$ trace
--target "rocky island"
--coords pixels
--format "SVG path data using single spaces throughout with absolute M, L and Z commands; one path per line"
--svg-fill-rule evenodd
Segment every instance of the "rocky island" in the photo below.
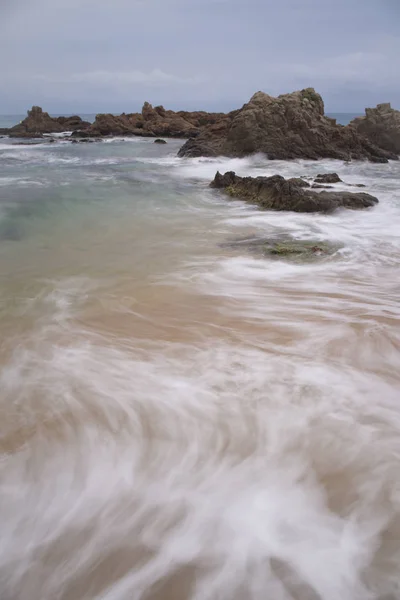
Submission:
M 81 140 L 111 136 L 136 136 L 156 138 L 187 138 L 186 142 L 180 149 L 178 155 L 182 157 L 219 156 L 242 157 L 256 153 L 264 153 L 269 160 L 312 159 L 328 158 L 344 160 L 368 160 L 372 162 L 385 163 L 389 160 L 397 160 L 400 153 L 400 112 L 391 108 L 390 104 L 380 104 L 374 109 L 366 109 L 366 117 L 359 117 L 346 126 L 338 125 L 334 119 L 325 116 L 323 98 L 312 87 L 275 97 L 259 91 L 241 108 L 228 113 L 210 113 L 203 111 L 173 111 L 145 102 L 140 113 L 115 115 L 99 113 L 93 123 L 85 122 L 78 116 L 53 118 L 39 107 L 32 107 L 27 116 L 21 123 L 0 133 L 14 137 L 30 138 L 55 133 L 70 131 L 73 139 Z
M 41 107 L 33 106 L 23 121 L 10 129 L 1 131 L 7 133 L 10 137 L 31 138 L 41 137 L 46 133 L 59 133 L 67 131 L 73 131 L 77 129 L 84 130 L 90 126 L 90 123 L 82 120 L 80 116 L 62 117 L 52 118 L 48 113 L 43 111 Z

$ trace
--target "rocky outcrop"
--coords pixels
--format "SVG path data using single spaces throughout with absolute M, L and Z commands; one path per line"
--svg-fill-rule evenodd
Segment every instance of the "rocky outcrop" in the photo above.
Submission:
M 391 108 L 390 103 L 378 104 L 376 108 L 367 108 L 365 111 L 365 116 L 354 119 L 350 124 L 357 132 L 365 137 L 372 143 L 388 151 L 400 155 L 400 111 Z
M 154 107 L 145 101 L 141 113 L 122 114 L 118 116 L 107 114 L 98 114 L 92 126 L 83 132 L 83 136 L 112 136 L 131 135 L 151 137 L 161 137 L 184 138 L 196 137 L 205 126 L 212 126 L 226 116 L 221 113 L 192 112 L 166 110 L 162 105 Z M 79 135 L 80 131 L 74 134 Z
M 79 116 L 51 118 L 48 113 L 43 111 L 40 107 L 34 106 L 28 112 L 27 116 L 22 122 L 8 130 L 7 133 L 10 137 L 17 137 L 26 138 L 41 137 L 46 133 L 59 133 L 65 131 L 70 131 L 77 128 L 84 129 L 90 126 L 90 123 L 83 121 Z
M 397 157 L 394 153 L 380 148 L 358 133 L 354 127 L 346 127 L 336 124 L 335 120 L 325 117 L 323 99 L 312 87 L 274 98 L 262 92 L 257 92 L 241 109 L 228 114 L 217 123 L 206 126 L 199 136 L 194 139 L 189 139 L 179 151 L 179 156 L 212 156 L 223 155 L 235 157 L 241 157 L 259 152 L 267 155 L 269 159 L 280 159 L 284 160 L 302 158 L 312 159 L 325 158 L 334 158 L 343 160 L 358 159 L 367 159 L 377 162 L 386 162 Z
M 295 180 L 285 180 L 282 176 L 276 175 L 269 177 L 239 177 L 233 172 L 228 172 L 223 175 L 218 172 L 210 186 L 223 191 L 230 196 L 256 204 L 263 209 L 270 210 L 304 212 L 330 212 L 341 207 L 345 208 L 358 209 L 372 207 L 378 203 L 377 198 L 366 193 L 354 193 L 345 191 L 335 192 L 329 192 L 323 191 L 319 193 L 300 186 Z
M 82 120 L 82 118 L 76 115 L 68 117 L 62 116 L 54 119 L 60 126 L 61 124 L 62 131 L 71 131 L 87 129 L 91 126 L 90 122 Z

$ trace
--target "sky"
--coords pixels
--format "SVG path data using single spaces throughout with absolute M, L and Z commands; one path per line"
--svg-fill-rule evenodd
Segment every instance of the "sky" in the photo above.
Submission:
M 21 114 L 35 104 L 54 114 L 138 111 L 145 100 L 174 109 L 230 110 L 241 106 L 259 89 L 273 96 L 312 86 L 324 97 L 326 112 L 362 112 L 365 107 L 390 101 L 395 108 L 400 108 L 400 0 L 0 0 L 0 69 L 1 75 L 0 114 Z

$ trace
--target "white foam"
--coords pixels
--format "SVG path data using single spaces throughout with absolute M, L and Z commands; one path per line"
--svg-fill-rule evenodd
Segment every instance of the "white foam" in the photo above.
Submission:
M 381 535 L 390 522 L 398 524 L 400 500 L 395 490 L 400 421 L 395 390 L 380 380 L 317 358 L 312 365 L 294 353 L 284 356 L 241 345 L 215 344 L 208 348 L 165 347 L 138 350 L 134 340 L 125 340 L 123 348 L 102 344 L 77 330 L 74 344 L 53 343 L 54 332 L 61 337 L 72 305 L 63 301 L 58 290 L 55 299 L 58 329 L 44 325 L 33 349 L 21 349 L 1 377 L 1 390 L 14 398 L 25 424 L 36 429 L 36 442 L 1 463 L 3 525 L 0 567 L 8 569 L 2 591 L 24 598 L 23 585 L 35 559 L 34 578 L 30 580 L 29 592 L 34 599 L 68 592 L 82 578 L 92 583 L 101 578 L 101 563 L 123 549 L 125 567 L 117 580 L 108 582 L 94 597 L 116 600 L 138 597 L 191 564 L 201 565 L 191 597 L 205 599 L 235 597 L 240 589 L 255 599 L 274 593 L 276 598 L 289 598 L 285 588 L 307 586 L 305 598 L 313 598 L 311 590 L 325 600 L 371 597 L 362 576 L 379 550 L 380 560 L 391 561 L 393 547 L 381 542 Z M 384 582 L 371 570 L 370 581 L 388 591 L 398 577 L 397 566 Z M 52 422 L 58 423 L 50 453 L 46 450 Z M 48 571 L 44 565 L 45 555 L 51 563 Z M 333 476 L 339 489 L 328 483 Z M 9 570 L 15 560 L 19 568 Z
M 340 211 L 330 216 L 264 212 L 208 191 L 205 181 L 211 180 L 216 170 L 236 170 L 239 174 L 282 174 L 289 176 L 336 170 L 345 180 L 346 166 L 334 161 L 269 163 L 259 156 L 248 159 L 179 159 L 171 155 L 149 163 L 170 168 L 171 176 L 195 182 L 196 195 L 188 199 L 213 217 L 208 220 L 181 221 L 198 232 L 214 225 L 208 244 L 251 233 L 262 238 L 282 234 L 298 239 L 317 239 L 341 243 L 340 254 L 314 263 L 265 260 L 239 249 L 231 252 L 185 250 L 160 282 L 155 276 L 150 283 L 155 322 L 180 295 L 169 296 L 161 282 L 176 292 L 185 291 L 193 301 L 193 323 L 200 329 L 194 341 L 143 339 L 123 312 L 122 331 L 105 328 L 109 312 L 89 312 L 107 284 L 81 276 L 42 281 L 40 294 L 13 307 L 22 324 L 6 343 L 13 347 L 0 372 L 1 443 L 7 449 L 0 460 L 0 584 L 5 597 L 19 600 L 90 597 L 105 600 L 149 597 L 193 598 L 193 600 L 384 600 L 397 598 L 400 582 L 400 496 L 398 486 L 398 458 L 400 454 L 399 380 L 398 199 L 396 167 L 390 165 L 382 179 L 379 166 L 362 164 L 347 174 L 382 200 L 371 212 Z M 203 324 L 197 310 L 211 299 L 219 318 Z M 82 162 L 115 160 L 81 157 Z

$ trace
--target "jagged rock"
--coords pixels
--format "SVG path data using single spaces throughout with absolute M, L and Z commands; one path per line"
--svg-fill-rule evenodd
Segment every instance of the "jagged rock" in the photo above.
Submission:
M 167 144 L 167 142 L 165 140 L 158 138 L 154 140 L 154 143 L 157 144 Z
M 297 184 L 299 187 L 308 188 L 310 187 L 310 184 L 306 181 L 303 179 L 299 177 L 295 178 L 291 178 L 287 181 Z
M 309 159 L 334 158 L 343 160 L 356 159 L 364 159 L 385 161 L 398 158 L 395 154 L 379 148 L 362 136 L 358 134 L 354 127 L 345 127 L 337 124 L 331 119 L 325 117 L 323 99 L 311 87 L 307 89 L 280 96 L 276 98 L 259 91 L 239 110 L 230 113 L 213 125 L 207 125 L 197 138 L 188 140 L 179 151 L 178 156 L 216 156 L 221 155 L 240 157 L 259 152 L 266 154 L 269 159 L 288 159 L 305 158 Z
M 145 101 L 141 113 L 122 114 L 118 116 L 107 114 L 98 114 L 94 123 L 81 134 L 85 136 L 111 136 L 132 135 L 146 137 L 162 137 L 187 138 L 197 136 L 204 126 L 215 124 L 224 116 L 222 113 L 191 112 L 166 110 L 163 106 L 154 107 Z M 75 132 L 76 137 L 81 132 Z
M 400 111 L 391 108 L 391 103 L 384 103 L 378 104 L 376 108 L 367 108 L 365 111 L 365 116 L 354 119 L 349 125 L 359 132 L 374 144 L 388 151 L 400 155 Z
M 8 135 L 11 137 L 27 138 L 40 137 L 45 133 L 59 133 L 76 128 L 84 129 L 90 126 L 90 123 L 83 121 L 79 116 L 69 117 L 64 117 L 52 118 L 48 113 L 43 111 L 41 107 L 33 106 L 28 113 L 26 118 L 19 124 L 8 130 Z
M 91 125 L 91 123 L 87 121 L 83 121 L 81 117 L 76 115 L 69 117 L 62 116 L 54 119 L 57 123 L 61 125 L 63 131 L 68 131 L 83 130 L 89 128 Z
M 338 192 L 315 192 L 304 188 L 292 181 L 286 180 L 281 175 L 275 175 L 271 177 L 239 177 L 233 172 L 228 172 L 223 175 L 218 172 L 209 187 L 223 190 L 228 195 L 257 205 L 263 209 L 284 211 L 307 212 L 329 212 L 341 207 L 346 208 L 358 209 L 371 207 L 378 203 L 378 199 L 366 193 Z
M 337 183 L 342 182 L 341 178 L 339 177 L 337 173 L 328 173 L 326 174 L 318 174 L 315 179 L 316 184 L 317 183 L 322 183 L 326 184 Z

